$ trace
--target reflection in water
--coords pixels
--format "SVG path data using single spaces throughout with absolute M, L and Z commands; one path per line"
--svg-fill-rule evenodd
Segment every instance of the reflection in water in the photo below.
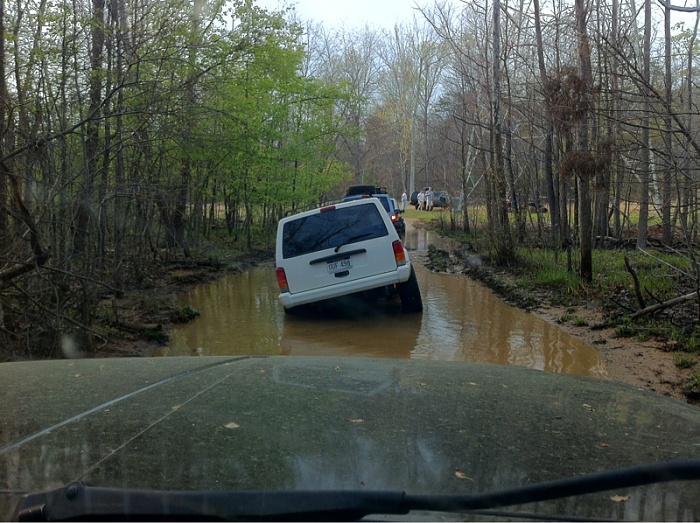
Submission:
M 226 277 L 215 283 L 194 288 L 182 299 L 203 313 L 198 319 L 175 328 L 169 347 L 159 352 L 164 355 L 274 355 L 361 356 L 478 362 L 524 366 L 546 371 L 605 377 L 606 371 L 595 349 L 542 320 L 504 303 L 482 285 L 464 276 L 432 273 L 418 266 L 417 273 L 424 304 L 424 314 L 402 314 L 398 303 L 380 304 L 370 314 L 328 317 L 287 317 L 277 299 L 278 291 L 273 268 L 269 265 Z M 446 247 L 440 237 L 423 230 L 409 229 L 406 244 L 410 251 L 424 251 L 431 242 Z
M 283 310 L 277 299 L 278 291 L 274 270 L 270 267 L 259 267 L 245 272 L 229 275 L 212 284 L 196 287 L 183 297 L 183 302 L 190 304 L 202 313 L 197 320 L 176 327 L 172 334 L 169 346 L 161 352 L 165 355 L 279 355 L 280 338 L 285 319 Z

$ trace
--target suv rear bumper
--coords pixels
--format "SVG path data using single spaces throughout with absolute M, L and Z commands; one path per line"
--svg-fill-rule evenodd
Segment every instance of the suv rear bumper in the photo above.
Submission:
M 279 300 L 285 308 L 289 308 L 352 294 L 386 286 L 405 282 L 409 279 L 411 272 L 411 264 L 409 262 L 393 271 L 357 280 L 339 283 L 332 285 L 298 293 L 280 293 Z

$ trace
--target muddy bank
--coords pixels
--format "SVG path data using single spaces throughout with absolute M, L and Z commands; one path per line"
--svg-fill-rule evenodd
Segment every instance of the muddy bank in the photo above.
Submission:
M 552 305 L 561 298 L 548 290 L 528 291 L 519 286 L 517 276 L 506 269 L 489 266 L 476 254 L 472 253 L 463 245 L 449 252 L 430 246 L 425 262 L 428 269 L 465 275 L 484 284 L 506 302 L 556 325 L 566 332 L 596 347 L 604 361 L 611 379 L 667 395 L 682 401 L 700 403 L 693 394 L 689 394 L 687 385 L 691 379 L 690 371 L 677 368 L 669 343 L 662 339 L 651 339 L 642 342 L 635 338 L 626 338 L 618 335 L 616 328 L 609 321 L 612 312 L 605 310 L 599 301 L 593 299 L 583 303 L 567 303 L 563 305 Z
M 95 341 L 94 349 L 87 354 L 88 357 L 123 357 L 148 355 L 156 348 L 166 345 L 174 325 L 190 321 L 198 316 L 199 312 L 188 306 L 181 305 L 177 300 L 178 295 L 187 292 L 190 288 L 217 280 L 226 274 L 242 272 L 263 263 L 271 263 L 274 259 L 274 252 L 270 250 L 257 250 L 248 252 L 237 252 L 215 261 L 208 259 L 182 259 L 158 266 L 157 276 L 150 279 L 146 287 L 131 290 L 120 297 L 112 295 L 103 297 L 99 304 L 102 313 L 97 315 L 102 319 L 97 327 L 109 333 L 104 342 Z

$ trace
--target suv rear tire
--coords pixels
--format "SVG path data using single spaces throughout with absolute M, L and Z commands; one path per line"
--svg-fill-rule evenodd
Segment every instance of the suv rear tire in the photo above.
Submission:
M 399 284 L 398 289 L 402 307 L 402 311 L 408 313 L 414 313 L 423 311 L 423 306 L 417 279 L 414 268 L 412 266 L 409 279 L 406 282 Z

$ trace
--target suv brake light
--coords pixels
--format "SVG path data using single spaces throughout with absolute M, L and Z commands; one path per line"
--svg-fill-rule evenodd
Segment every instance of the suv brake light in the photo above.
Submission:
M 327 206 L 319 209 L 319 212 L 324 213 L 322 212 L 327 212 L 332 211 L 336 209 L 335 205 L 330 205 L 332 206 Z
M 399 217 L 400 216 L 396 213 L 392 213 L 391 216 L 391 221 L 394 222 L 398 221 Z
M 406 264 L 406 258 L 403 245 L 400 240 L 395 240 L 392 244 L 393 249 L 396 262 L 398 266 L 402 266 Z
M 278 267 L 276 269 L 276 273 L 278 284 L 280 291 L 284 293 L 289 292 L 289 288 L 284 268 Z

